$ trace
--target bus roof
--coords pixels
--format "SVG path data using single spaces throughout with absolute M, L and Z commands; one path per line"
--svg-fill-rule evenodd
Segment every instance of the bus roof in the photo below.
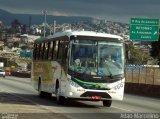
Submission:
M 92 31 L 76 31 L 69 30 L 62 32 L 58 32 L 53 35 L 51 35 L 45 38 L 43 37 L 36 40 L 36 42 L 40 42 L 47 39 L 58 38 L 56 37 L 68 36 L 69 37 L 74 35 L 75 36 L 89 36 L 100 37 L 113 38 L 117 38 L 118 40 L 122 40 L 122 37 L 117 35 L 110 34 L 104 33 L 100 33 Z

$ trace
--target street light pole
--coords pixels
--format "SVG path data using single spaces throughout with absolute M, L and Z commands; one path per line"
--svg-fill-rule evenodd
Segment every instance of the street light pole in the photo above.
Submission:
M 47 10 L 43 10 L 42 12 L 44 15 L 44 38 L 45 36 L 46 28 L 45 30 L 46 24 L 46 20 Z
M 56 31 L 56 21 L 54 19 L 54 27 L 53 31 L 54 29 L 54 35 Z

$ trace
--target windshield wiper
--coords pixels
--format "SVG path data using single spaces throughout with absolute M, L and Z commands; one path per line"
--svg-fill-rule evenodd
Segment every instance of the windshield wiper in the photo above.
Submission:
M 117 75 L 112 75 L 113 78 L 123 78 L 125 76 L 122 74 L 115 74 Z

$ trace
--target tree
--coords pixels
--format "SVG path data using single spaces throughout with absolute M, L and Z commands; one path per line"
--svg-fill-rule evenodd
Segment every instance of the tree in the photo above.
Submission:
M 17 41 L 13 43 L 13 47 L 19 47 L 19 42 Z
M 16 19 L 14 19 L 11 23 L 11 27 L 17 32 L 21 32 L 21 23 Z
M 135 48 L 132 43 L 129 43 L 126 47 L 126 53 L 127 63 L 130 64 L 138 65 L 142 65 L 151 64 L 149 65 L 157 64 L 157 58 L 153 58 L 150 53 L 150 52 L 144 50 L 140 48 Z
M 155 41 L 151 43 L 151 45 L 152 47 L 150 52 L 152 57 L 158 59 L 158 64 L 160 64 L 160 35 L 158 41 Z
M 4 25 L 3 22 L 0 21 L 0 31 L 4 29 Z
M 22 34 L 25 34 L 27 31 L 26 24 L 23 24 L 22 27 L 22 32 L 21 30 Z
M 7 64 L 10 68 L 12 66 L 18 67 L 18 64 L 14 61 L 8 60 Z
M 12 28 L 8 28 L 10 29 L 6 29 L 7 34 L 15 34 L 16 33 L 16 29 Z
M 151 60 L 150 54 L 146 52 L 142 51 L 142 49 L 135 49 L 133 48 L 130 50 L 131 54 L 131 59 L 130 60 L 132 61 L 129 61 L 133 64 L 138 65 L 142 65 L 147 64 L 147 62 L 150 58 Z

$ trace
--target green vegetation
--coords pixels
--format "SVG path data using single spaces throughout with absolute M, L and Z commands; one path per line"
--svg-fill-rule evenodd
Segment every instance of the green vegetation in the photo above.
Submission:
M 151 47 L 152 45 L 152 48 L 150 52 L 152 57 L 156 59 L 158 59 L 158 63 L 160 66 L 160 37 L 159 35 L 159 40 L 157 41 L 152 42 Z
M 158 57 L 153 57 L 153 55 L 150 51 L 146 51 L 142 49 L 133 47 L 132 43 L 128 45 L 127 46 L 126 51 L 127 55 L 126 53 L 127 57 L 127 62 L 128 64 L 141 65 L 146 65 L 146 64 L 150 65 L 154 65 L 158 64 L 159 60 L 158 61 Z M 160 53 L 159 51 L 155 51 L 153 52 L 158 52 Z M 154 49 L 154 47 L 151 48 Z M 160 51 L 160 46 L 159 49 Z

